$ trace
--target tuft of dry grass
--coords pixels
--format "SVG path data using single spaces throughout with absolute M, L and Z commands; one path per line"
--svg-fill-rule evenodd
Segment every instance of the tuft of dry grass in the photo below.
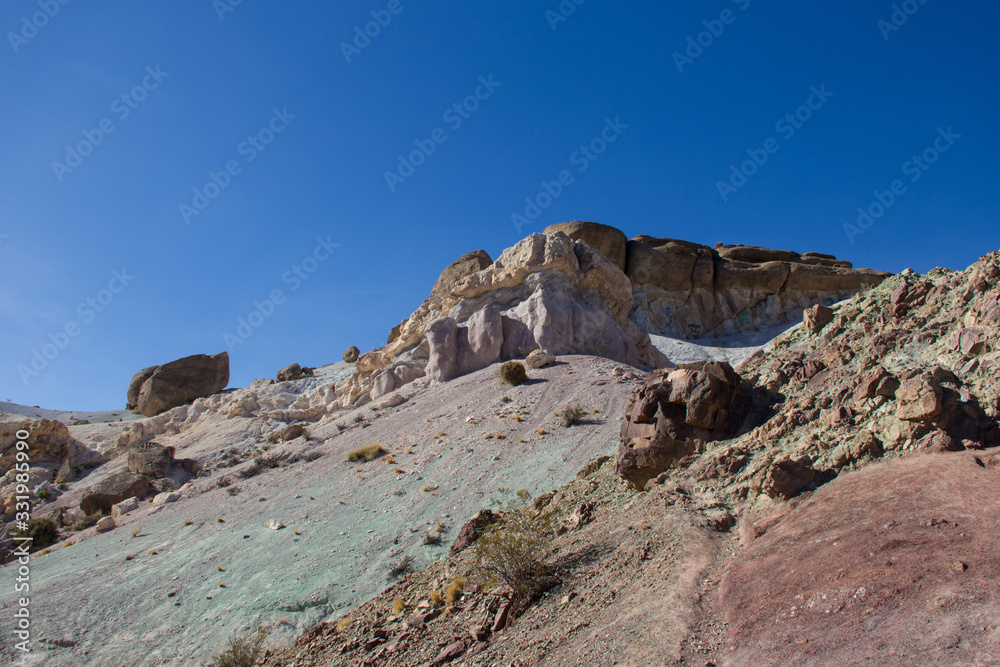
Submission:
M 337 622 L 336 627 L 337 632 L 340 633 L 344 632 L 353 622 L 353 617 L 347 616 L 342 618 Z
M 449 607 L 454 606 L 461 597 L 464 592 L 466 581 L 465 577 L 458 576 L 452 581 L 446 589 L 444 598 L 446 603 Z
M 392 609 L 394 615 L 398 617 L 401 616 L 406 607 L 405 603 L 402 598 L 396 598 L 393 604 Z
M 378 443 L 372 443 L 350 451 L 346 456 L 346 460 L 350 462 L 355 462 L 359 461 L 370 462 L 388 452 Z
M 430 598 L 430 602 L 432 607 L 436 608 L 442 606 L 444 602 L 443 598 L 440 592 L 436 589 L 431 591 Z

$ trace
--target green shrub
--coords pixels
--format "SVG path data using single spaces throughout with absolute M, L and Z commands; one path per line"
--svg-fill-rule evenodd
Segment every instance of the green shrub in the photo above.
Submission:
M 350 462 L 355 462 L 359 461 L 370 462 L 388 452 L 378 443 L 372 443 L 353 450 L 347 453 L 346 460 Z
M 500 367 L 498 373 L 501 380 L 506 383 L 512 386 L 516 386 L 521 384 L 527 380 L 527 373 L 523 364 L 518 361 L 511 360 L 503 363 Z
M 588 413 L 584 408 L 577 404 L 566 408 L 559 414 L 560 419 L 565 427 L 569 427 L 581 423 Z
M 267 630 L 261 627 L 253 634 L 249 636 L 233 636 L 230 640 L 229 647 L 221 653 L 214 656 L 210 662 L 206 663 L 207 667 L 253 667 L 262 656 L 264 652 L 264 645 L 267 634 Z
M 33 518 L 28 521 L 25 529 L 16 531 L 16 536 L 21 538 L 32 537 L 31 549 L 38 549 L 46 547 L 52 544 L 58 540 L 58 526 L 52 519 L 46 518 Z
M 494 498 L 493 503 L 502 509 L 501 521 L 490 526 L 473 545 L 476 565 L 488 586 L 501 581 L 510 588 L 514 615 L 518 614 L 532 602 L 536 596 L 547 588 L 550 583 L 548 558 L 555 532 L 558 508 L 536 510 L 532 504 L 531 494 L 525 490 L 518 491 L 512 498 L 509 490 L 501 488 L 501 494 L 509 497 L 506 502 Z

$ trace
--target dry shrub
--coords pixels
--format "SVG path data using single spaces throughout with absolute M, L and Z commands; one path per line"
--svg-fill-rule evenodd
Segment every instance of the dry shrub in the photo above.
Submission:
M 500 367 L 498 371 L 499 376 L 502 381 L 512 386 L 516 386 L 521 384 L 527 380 L 527 373 L 525 367 L 521 362 L 512 360 L 503 363 Z
M 448 606 L 454 606 L 461 597 L 464 592 L 466 581 L 465 577 L 459 577 L 455 578 L 447 588 L 445 592 L 445 601 Z
M 581 423 L 588 413 L 581 405 L 574 405 L 565 408 L 562 412 L 558 414 L 564 426 L 569 427 Z
M 559 509 L 551 506 L 543 510 L 536 510 L 532 504 L 531 494 L 524 489 L 513 495 L 509 489 L 500 489 L 501 495 L 507 497 L 506 502 L 494 498 L 493 503 L 502 509 L 501 521 L 489 527 L 473 546 L 476 566 L 488 584 L 501 582 L 510 588 L 510 596 L 516 615 L 529 605 L 539 593 L 545 590 L 550 584 L 548 555 L 554 537 Z
M 350 462 L 355 462 L 359 461 L 370 462 L 388 452 L 378 443 L 372 443 L 350 451 L 346 456 L 346 460 Z
M 211 661 L 207 663 L 207 667 L 253 667 L 262 656 L 264 652 L 264 645 L 268 631 L 261 627 L 254 634 L 247 636 L 233 636 L 230 640 L 229 647 L 223 652 L 213 657 Z

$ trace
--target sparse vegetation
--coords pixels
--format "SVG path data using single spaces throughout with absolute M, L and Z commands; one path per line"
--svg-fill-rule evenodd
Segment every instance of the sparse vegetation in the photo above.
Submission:
M 38 494 L 38 498 L 43 501 L 46 501 L 52 498 L 52 494 L 50 490 L 46 487 L 45 487 L 40 490 Z
M 431 591 L 430 598 L 430 603 L 433 608 L 439 607 L 443 605 L 443 598 L 440 592 L 436 589 Z
M 230 639 L 229 646 L 225 651 L 213 657 L 211 661 L 206 663 L 206 667 L 253 667 L 262 656 L 264 652 L 264 644 L 268 633 L 262 626 L 254 633 L 248 636 L 239 636 L 235 635 Z
M 450 607 L 454 606 L 463 594 L 466 581 L 465 577 L 460 576 L 455 578 L 447 588 L 444 597 L 446 604 Z
M 404 600 L 401 598 L 396 598 L 393 604 L 392 609 L 394 615 L 398 617 L 401 616 L 406 607 Z
M 232 484 L 231 478 L 227 476 L 223 476 L 216 480 L 216 486 L 219 488 L 226 488 Z
M 555 532 L 558 508 L 534 509 L 531 495 L 526 489 L 513 494 L 507 489 L 500 489 L 501 496 L 507 496 L 506 502 L 495 498 L 492 502 L 503 511 L 501 521 L 488 528 L 473 546 L 476 565 L 488 584 L 502 582 L 510 589 L 510 598 L 514 605 L 515 612 L 520 613 L 549 583 L 549 566 L 547 558 Z
M 346 630 L 353 622 L 353 617 L 347 616 L 342 618 L 337 622 L 336 627 L 337 632 L 340 633 Z
M 372 443 L 362 447 L 349 451 L 345 459 L 350 462 L 355 462 L 359 461 L 370 462 L 387 453 L 385 449 L 378 443 Z
M 527 373 L 523 363 L 513 360 L 502 363 L 498 371 L 499 376 L 502 381 L 512 386 L 516 386 L 521 384 L 527 380 Z
M 34 518 L 28 520 L 26 529 L 17 531 L 16 536 L 21 538 L 32 537 L 31 549 L 38 549 L 46 547 L 57 541 L 58 537 L 58 527 L 52 519 L 46 518 Z
M 411 555 L 406 555 L 399 561 L 390 568 L 387 578 L 390 581 L 397 579 L 413 571 L 412 563 L 413 559 Z
M 575 405 L 566 407 L 561 413 L 558 413 L 563 425 L 568 428 L 582 422 L 588 413 L 582 406 L 575 404 Z
M 141 523 L 137 523 L 133 528 L 131 532 L 132 537 L 137 537 L 141 534 L 142 530 L 143 527 Z

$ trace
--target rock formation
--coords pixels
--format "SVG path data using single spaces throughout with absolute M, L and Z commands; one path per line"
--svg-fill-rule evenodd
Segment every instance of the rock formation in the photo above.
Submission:
M 128 409 L 133 409 L 148 417 L 152 417 L 178 406 L 190 403 L 198 398 L 210 396 L 225 389 L 229 381 L 229 357 L 227 351 L 216 355 L 193 355 L 159 366 L 149 367 L 138 372 L 132 379 L 127 393 Z
M 715 248 L 673 239 L 654 238 L 642 235 L 628 241 L 626 272 L 634 287 L 635 305 L 631 316 L 642 331 L 691 338 L 752 330 L 774 323 L 798 319 L 804 309 L 819 303 L 827 306 L 851 296 L 860 289 L 877 285 L 891 274 L 867 269 L 853 269 L 850 264 L 826 255 L 775 250 L 750 246 L 720 246 Z
M 831 304 L 881 282 L 889 274 L 865 269 L 856 270 L 831 256 L 744 246 L 709 247 L 689 242 L 638 236 L 629 241 L 620 230 L 593 222 L 578 221 L 553 225 L 506 250 L 495 263 L 481 250 L 465 254 L 445 269 L 421 307 L 392 330 L 385 347 L 356 357 L 357 375 L 337 388 L 342 408 L 374 400 L 426 375 L 429 381 L 446 381 L 499 361 L 523 357 L 542 346 L 554 354 L 592 354 L 648 368 L 666 367 L 670 363 L 652 344 L 649 334 L 688 338 L 750 330 L 785 321 L 797 321 L 808 306 Z
M 692 455 L 703 452 L 708 442 L 721 440 L 732 435 L 742 418 L 739 402 L 740 376 L 725 362 L 699 362 L 682 365 L 675 369 L 664 369 L 653 371 L 631 401 L 622 425 L 617 466 L 618 473 L 636 489 L 642 490 L 648 481 Z

